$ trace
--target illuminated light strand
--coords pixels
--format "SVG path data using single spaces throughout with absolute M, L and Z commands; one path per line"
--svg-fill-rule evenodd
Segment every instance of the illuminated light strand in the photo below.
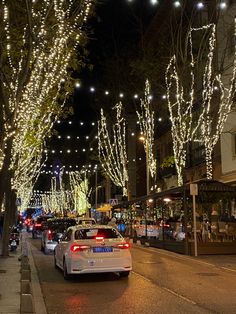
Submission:
M 79 6 L 75 15 L 73 16 L 74 8 L 75 10 L 74 1 L 69 1 L 69 5 L 63 0 L 55 0 L 53 8 L 51 6 L 51 1 L 44 0 L 39 7 L 35 1 L 27 12 L 31 18 L 32 26 L 32 30 L 28 24 L 23 29 L 22 41 L 18 61 L 16 55 L 8 43 L 12 40 L 10 35 L 11 25 L 9 19 L 10 15 L 4 1 L 2 2 L 5 9 L 4 19 L 7 59 L 4 64 L 9 67 L 9 72 L 10 83 L 2 82 L 8 96 L 8 109 L 4 103 L 3 117 L 6 122 L 4 126 L 3 135 L 3 141 L 0 152 L 0 166 L 2 167 L 4 159 L 4 147 L 8 139 L 13 138 L 13 147 L 11 169 L 15 171 L 14 185 L 19 186 L 24 183 L 26 186 L 40 168 L 40 156 L 42 153 L 42 146 L 45 138 L 49 133 L 59 113 L 57 105 L 57 99 L 61 89 L 61 78 L 65 77 L 68 63 L 74 47 L 70 47 L 69 42 L 77 38 L 78 30 L 87 18 L 91 7 L 92 1 L 82 1 Z M 32 50 L 29 62 L 29 79 L 22 87 L 21 80 L 24 73 L 23 64 L 26 65 L 26 55 L 23 49 L 24 45 L 28 44 L 28 39 L 33 37 L 28 35 L 28 31 L 32 32 L 34 39 L 32 42 Z M 56 28 L 53 39 L 50 33 L 52 31 L 48 14 L 54 14 Z M 14 120 L 9 119 L 9 114 L 14 117 Z M 83 31 L 79 30 L 81 37 Z M 65 92 L 64 103 L 67 95 Z
M 215 74 L 213 61 L 217 52 L 216 43 L 216 25 L 212 24 L 212 31 L 209 42 L 209 51 L 203 79 L 202 104 L 202 120 L 200 141 L 204 143 L 205 148 L 206 166 L 206 173 L 207 179 L 213 179 L 213 167 L 212 158 L 213 150 L 219 139 L 224 127 L 225 123 L 232 108 L 234 101 L 236 83 L 236 47 L 234 48 L 233 65 L 232 64 L 231 79 L 224 85 L 221 74 Z M 236 19 L 234 19 L 234 38 L 236 38 Z M 216 113 L 215 107 L 218 108 Z M 218 97 L 214 97 L 215 94 Z M 215 112 L 214 116 L 212 112 Z
M 146 154 L 147 158 L 146 162 L 148 163 L 148 168 L 153 179 L 155 178 L 157 169 L 156 160 L 154 154 L 154 130 L 155 126 L 154 115 L 154 111 L 151 110 L 151 106 L 150 89 L 150 85 L 148 80 L 146 80 L 145 85 L 145 94 L 144 99 L 140 99 L 140 106 L 141 110 L 140 112 L 136 111 L 138 118 L 141 132 L 144 137 L 144 147 Z
M 192 28 L 189 33 L 187 40 L 189 49 L 188 51 L 190 59 L 190 68 L 189 72 L 190 78 L 190 85 L 185 92 L 184 81 L 181 81 L 181 75 L 178 73 L 176 56 L 174 55 L 171 59 L 168 65 L 165 76 L 167 91 L 167 96 L 168 108 L 170 116 L 171 126 L 171 130 L 176 171 L 177 171 L 177 176 L 178 186 L 183 186 L 183 170 L 186 165 L 186 155 L 187 143 L 193 139 L 202 121 L 203 113 L 201 114 L 193 120 L 193 108 L 195 93 L 195 74 L 194 76 L 195 64 L 193 55 L 192 32 L 197 31 L 208 30 L 211 26 L 211 24 L 198 28 Z
M 80 215 L 86 214 L 87 210 L 92 206 L 89 202 L 89 198 L 92 190 L 90 189 L 89 188 L 89 184 L 87 176 L 88 174 L 86 170 L 82 170 L 80 171 L 70 172 L 69 175 L 69 180 L 71 189 L 71 193 L 74 204 L 74 208 L 76 212 Z
M 127 195 L 128 174 L 127 165 L 128 161 L 127 160 L 126 132 L 126 123 L 124 117 L 122 117 L 122 104 L 120 101 L 113 109 L 117 110 L 116 111 L 116 121 L 112 128 L 112 131 L 108 132 L 107 120 L 101 108 L 101 116 L 98 122 L 98 146 L 99 158 L 102 166 L 104 170 L 115 185 L 122 187 L 123 195 Z M 111 127 L 111 125 L 108 126 Z

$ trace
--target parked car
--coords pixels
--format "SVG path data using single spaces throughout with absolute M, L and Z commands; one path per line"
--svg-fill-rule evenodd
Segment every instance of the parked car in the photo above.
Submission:
M 45 229 L 42 234 L 41 243 L 41 250 L 46 254 L 53 252 L 60 239 L 62 235 L 68 227 L 76 225 L 76 220 L 72 218 L 54 218 L 52 219 L 48 219 L 48 220 L 44 228 L 46 228 Z
M 151 220 L 148 220 L 142 219 L 140 220 L 136 220 L 134 223 L 134 232 L 135 236 L 139 238 L 147 236 L 148 237 L 159 238 L 161 230 L 160 225 L 158 225 L 155 221 Z
M 115 228 L 105 225 L 96 225 L 92 226 L 82 225 L 76 225 L 78 226 L 71 227 L 64 233 L 60 241 L 55 248 L 54 255 L 54 263 L 56 268 L 58 267 L 63 270 L 64 278 L 69 279 L 71 275 L 76 274 L 95 273 L 118 272 L 121 277 L 127 277 L 132 269 L 132 261 L 130 251 L 130 245 Z
M 96 224 L 96 220 L 93 218 L 79 218 L 78 217 L 77 224 L 88 225 L 92 225 Z

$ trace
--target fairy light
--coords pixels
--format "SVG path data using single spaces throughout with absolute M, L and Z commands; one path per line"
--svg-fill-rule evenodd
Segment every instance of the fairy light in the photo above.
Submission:
M 179 185 L 183 185 L 183 171 L 186 161 L 186 145 L 190 140 L 203 142 L 205 147 L 206 169 L 206 173 L 208 180 L 213 178 L 212 156 L 213 150 L 223 130 L 224 125 L 232 107 L 235 89 L 236 67 L 236 56 L 235 52 L 231 78 L 229 85 L 224 86 L 221 74 L 215 74 L 213 61 L 216 53 L 216 24 L 210 24 L 199 28 L 192 28 L 189 35 L 189 39 L 191 62 L 190 67 L 191 87 L 189 91 L 184 94 L 184 88 L 177 72 L 176 60 L 174 55 L 169 63 L 166 74 L 167 95 L 168 105 L 170 116 L 174 155 Z M 202 31 L 207 29 L 210 33 L 208 44 L 208 52 L 202 80 L 203 84 L 201 106 L 198 117 L 195 120 L 195 124 L 193 124 L 193 116 L 192 111 L 194 99 L 195 84 L 194 69 L 195 64 L 193 60 L 192 33 Z M 212 112 L 218 106 L 218 114 L 213 117 Z M 172 97 L 177 94 L 179 97 Z
M 207 179 L 213 179 L 213 171 L 212 158 L 213 150 L 219 139 L 224 127 L 225 123 L 232 108 L 234 102 L 236 73 L 236 47 L 235 47 L 233 63 L 231 73 L 230 83 L 224 84 L 221 74 L 216 75 L 214 71 L 214 66 L 213 61 L 217 52 L 216 47 L 216 25 L 212 24 L 211 27 L 211 35 L 209 41 L 209 51 L 206 65 L 203 77 L 202 106 L 202 113 L 201 136 L 200 141 L 204 143 L 206 160 L 206 171 Z M 236 35 L 236 18 L 234 21 L 234 38 Z M 217 115 L 212 116 L 212 111 L 215 112 L 217 107 Z M 214 97 L 215 94 L 219 97 Z
M 116 111 L 116 120 L 112 128 L 112 132 L 108 131 L 107 119 L 104 115 L 102 108 L 101 111 L 101 116 L 98 122 L 98 146 L 99 158 L 101 163 L 104 170 L 115 185 L 122 187 L 123 191 L 123 195 L 127 195 L 128 172 L 127 167 L 127 156 L 126 133 L 126 123 L 124 117 L 122 117 L 122 103 L 120 102 L 112 109 Z
M 6 51 L 6 57 L 4 57 L 4 67 L 1 71 L 7 71 L 7 75 L 1 77 L 7 77 L 8 82 L 2 81 L 2 85 L 4 89 L 4 93 L 9 96 L 3 107 L 3 116 L 6 121 L 2 134 L 3 140 L 2 148 L 0 151 L 0 166 L 3 167 L 4 157 L 4 150 L 10 138 L 12 139 L 11 156 L 11 163 L 10 168 L 13 174 L 12 186 L 16 187 L 19 191 L 21 186 L 30 189 L 41 166 L 40 160 L 43 150 L 44 138 L 48 136 L 62 109 L 58 108 L 57 103 L 57 99 L 62 87 L 67 85 L 69 80 L 65 80 L 67 68 L 70 60 L 74 53 L 73 49 L 80 43 L 80 38 L 82 34 L 81 27 L 86 20 L 90 12 L 91 6 L 93 1 L 88 0 L 80 1 L 78 9 L 73 5 L 72 1 L 54 0 L 52 7 L 50 1 L 44 0 L 41 6 L 37 6 L 33 3 L 27 13 L 28 19 L 25 19 L 25 26 L 18 30 L 18 34 L 22 31 L 19 41 L 19 53 L 16 54 L 11 43 L 15 42 L 14 33 L 9 31 L 12 26 L 11 16 L 5 0 L 3 0 L 3 21 L 5 34 L 2 37 L 5 46 L 1 47 Z M 55 29 L 53 38 L 50 33 L 51 29 L 50 21 L 53 21 Z M 31 46 L 28 55 L 20 46 L 24 47 Z M 71 45 L 76 33 L 78 41 Z M 64 100 L 61 107 L 63 107 L 68 94 L 66 91 Z M 49 13 L 53 15 L 53 19 L 48 18 Z M 27 76 L 27 82 L 21 79 Z M 29 19 L 31 21 L 31 25 L 27 25 Z M 32 36 L 35 39 L 31 42 Z M 33 35 L 29 37 L 29 32 Z M 28 68 L 24 66 L 28 64 Z
M 87 211 L 91 206 L 89 202 L 89 198 L 92 190 L 89 188 L 88 177 L 88 171 L 86 168 L 85 170 L 70 172 L 69 175 L 69 181 L 71 189 L 71 193 L 74 205 L 74 208 L 79 215 L 87 214 L 86 213 Z
M 173 149 L 176 169 L 177 171 L 177 180 L 179 186 L 183 185 L 183 170 L 186 164 L 186 145 L 194 136 L 197 131 L 201 120 L 201 116 L 195 124 L 193 122 L 193 117 L 194 91 L 195 87 L 194 64 L 193 52 L 192 33 L 194 31 L 211 28 L 208 26 L 204 26 L 203 28 L 197 29 L 191 29 L 188 35 L 189 52 L 190 62 L 189 72 L 190 76 L 190 86 L 185 93 L 184 82 L 180 80 L 180 76 L 177 70 L 177 61 L 175 55 L 171 58 L 167 68 L 165 77 L 167 90 L 167 101 L 171 124 L 171 130 L 173 145 Z
M 140 99 L 140 112 L 136 111 L 139 120 L 140 130 L 144 137 L 143 143 L 147 158 L 146 163 L 147 161 L 149 172 L 150 170 L 151 177 L 154 179 L 156 175 L 156 160 L 154 154 L 154 130 L 155 126 L 154 115 L 154 111 L 151 110 L 150 86 L 150 85 L 148 80 L 146 80 L 145 85 L 145 94 L 144 99 Z

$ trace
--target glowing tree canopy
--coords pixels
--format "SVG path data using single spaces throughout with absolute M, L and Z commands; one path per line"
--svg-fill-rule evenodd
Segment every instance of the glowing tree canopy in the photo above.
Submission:
M 145 85 L 145 94 L 144 99 L 140 99 L 141 103 L 140 107 L 141 107 L 140 113 L 138 110 L 137 113 L 141 132 L 144 137 L 144 147 L 146 154 L 147 159 L 146 161 L 148 165 L 147 169 L 149 169 L 152 178 L 155 178 L 156 174 L 156 161 L 153 150 L 154 144 L 154 131 L 155 127 L 154 116 L 154 111 L 151 110 L 151 104 L 150 85 L 148 80 L 146 80 Z
M 82 170 L 79 172 L 70 172 L 69 176 L 70 174 L 69 180 L 70 178 L 71 193 L 73 200 L 74 206 L 74 210 L 80 215 L 88 214 L 87 213 L 88 210 L 91 206 L 89 202 L 89 197 L 91 193 L 91 189 L 89 189 L 89 185 L 87 176 L 87 172 L 86 170 Z
M 101 117 L 98 123 L 98 144 L 99 158 L 102 166 L 105 172 L 111 180 L 116 186 L 122 187 L 123 191 L 123 195 L 127 195 L 128 174 L 127 165 L 128 160 L 127 159 L 126 131 L 126 123 L 124 117 L 122 117 L 122 103 L 120 102 L 112 109 L 116 110 L 116 120 L 113 126 L 107 124 L 107 120 L 101 108 Z
M 1 40 L 0 63 L 1 67 L 0 76 L 0 100 L 1 111 L 0 128 L 1 132 L 0 141 L 0 170 L 4 166 L 9 170 L 9 165 L 14 172 L 22 162 L 30 164 L 33 158 L 39 160 L 38 156 L 42 153 L 43 139 L 47 136 L 61 109 L 57 105 L 59 100 L 61 106 L 69 88 L 70 82 L 62 82 L 66 75 L 69 63 L 77 58 L 75 49 L 82 40 L 82 27 L 88 16 L 92 1 L 86 0 L 81 1 L 71 0 L 44 0 L 19 2 L 3 0 L 0 5 L 1 18 L 0 27 Z M 60 93 L 63 89 L 63 100 Z M 35 168 L 39 169 L 39 163 Z

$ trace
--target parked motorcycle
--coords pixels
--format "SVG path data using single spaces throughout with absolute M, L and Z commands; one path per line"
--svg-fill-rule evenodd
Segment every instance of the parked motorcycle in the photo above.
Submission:
M 14 251 L 16 251 L 17 247 L 19 244 L 19 233 L 17 229 L 18 228 L 13 228 L 11 231 L 9 239 L 9 250 L 13 252 Z

